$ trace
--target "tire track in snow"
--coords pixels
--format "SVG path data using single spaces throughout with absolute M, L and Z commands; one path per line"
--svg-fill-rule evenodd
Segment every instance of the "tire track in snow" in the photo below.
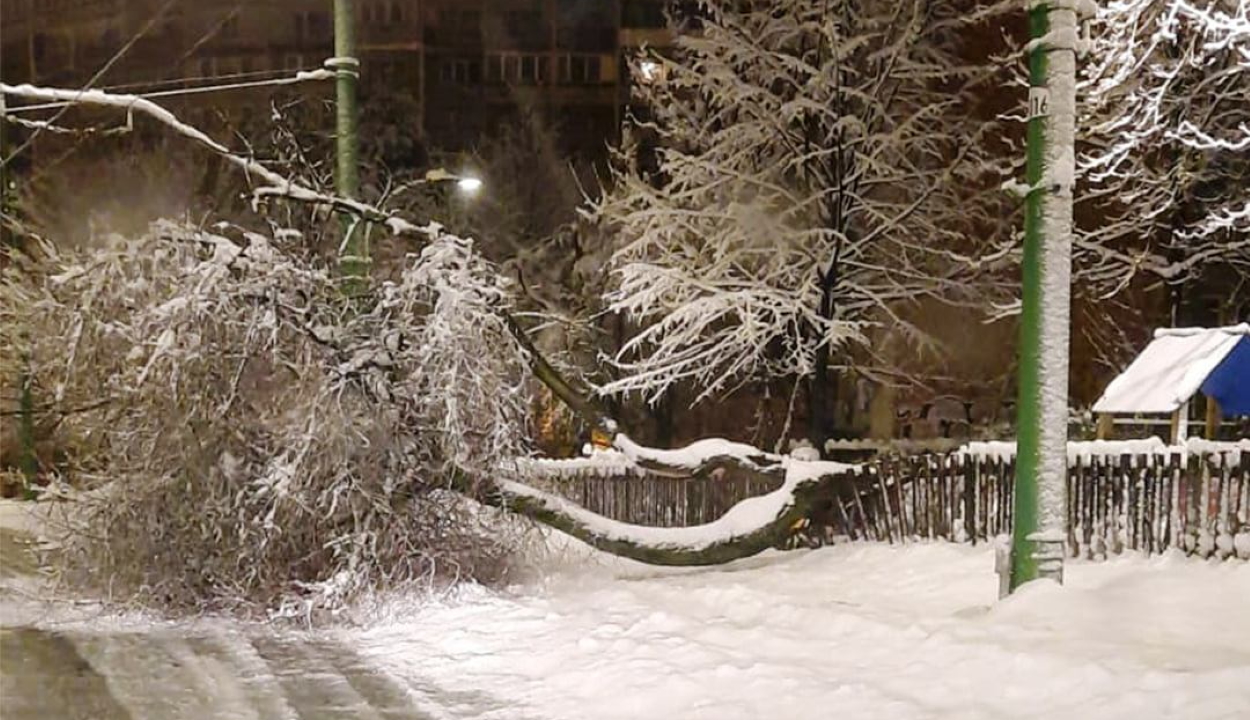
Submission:
M 0 628 L 0 709 L 5 720 L 132 720 L 134 716 L 111 694 L 107 681 L 80 655 L 72 641 L 63 635 L 27 627 Z
M 213 720 L 220 718 L 247 720 L 258 717 L 236 682 L 220 677 L 220 671 L 196 660 L 185 639 L 156 631 L 147 633 L 113 633 L 77 632 L 68 634 L 78 651 L 106 681 L 110 693 L 137 718 L 159 718 L 163 720 Z

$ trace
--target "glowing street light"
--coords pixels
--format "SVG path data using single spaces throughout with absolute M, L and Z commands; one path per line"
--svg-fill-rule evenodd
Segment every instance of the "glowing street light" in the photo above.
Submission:
M 475 195 L 483 188 L 483 181 L 478 178 L 470 176 L 460 177 L 457 181 L 457 187 L 459 191 L 467 195 Z
M 651 60 L 644 60 L 639 65 L 639 70 L 641 78 L 644 82 L 651 82 L 655 80 L 659 77 L 661 69 L 659 63 Z

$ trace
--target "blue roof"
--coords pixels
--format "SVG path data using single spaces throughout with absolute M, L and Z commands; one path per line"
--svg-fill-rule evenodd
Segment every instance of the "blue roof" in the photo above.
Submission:
M 1217 401 L 1224 415 L 1250 415 L 1250 337 L 1244 335 L 1239 343 L 1226 355 L 1224 359 L 1207 377 L 1201 387 L 1202 392 Z

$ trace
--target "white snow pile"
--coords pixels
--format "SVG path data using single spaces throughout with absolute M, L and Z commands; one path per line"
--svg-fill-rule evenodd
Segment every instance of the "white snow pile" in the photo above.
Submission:
M 856 544 L 803 553 L 771 553 L 713 569 L 661 570 L 605 557 L 579 546 L 568 549 L 543 583 L 500 593 L 470 588 L 443 603 L 395 606 L 386 619 L 365 630 L 343 630 L 351 644 L 380 669 L 457 692 L 490 694 L 501 706 L 473 718 L 736 720 L 843 717 L 858 720 L 1007 720 L 1015 718 L 1097 718 L 1101 720 L 1234 720 L 1250 713 L 1250 564 L 1191 561 L 1172 556 L 1068 564 L 1066 587 L 1040 583 L 999 604 L 991 548 L 939 544 L 896 547 Z
M 636 443 L 623 434 L 618 434 L 614 440 L 614 444 L 626 457 L 635 462 L 651 462 L 671 467 L 694 470 L 707 461 L 720 457 L 734 457 L 744 460 L 761 459 L 771 462 L 783 462 L 782 456 L 768 453 L 748 444 L 734 442 L 719 438 L 711 438 L 700 440 L 682 448 L 669 450 L 649 448 Z

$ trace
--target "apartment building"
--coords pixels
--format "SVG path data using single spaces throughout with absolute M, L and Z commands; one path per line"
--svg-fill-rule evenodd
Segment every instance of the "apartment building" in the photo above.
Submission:
M 362 69 L 362 95 L 366 103 L 399 97 L 410 99 L 412 129 L 432 147 L 455 149 L 469 145 L 484 133 L 523 114 L 533 114 L 556 128 L 570 153 L 599 153 L 616 136 L 630 92 L 625 57 L 638 46 L 664 47 L 672 42 L 663 15 L 669 0 L 355 0 Z M 5 80 L 72 87 L 84 83 L 137 36 L 141 35 L 95 85 L 139 92 L 208 83 L 260 79 L 319 67 L 333 50 L 332 0 L 151 0 L 0 0 L 0 70 Z M 261 92 L 197 96 L 216 108 L 262 104 Z

